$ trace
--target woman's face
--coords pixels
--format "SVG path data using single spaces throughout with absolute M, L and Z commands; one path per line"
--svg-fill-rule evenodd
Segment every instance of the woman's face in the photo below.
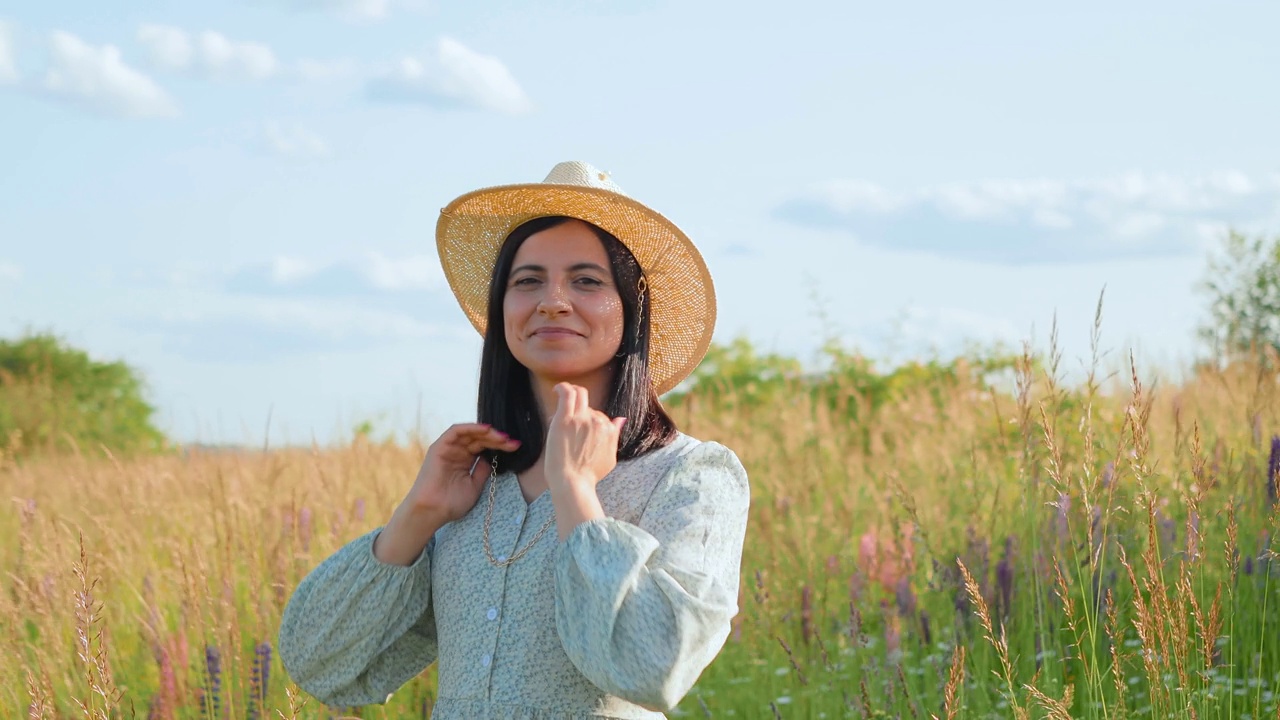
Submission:
M 536 377 L 550 383 L 568 381 L 588 387 L 597 386 L 601 374 L 608 372 L 621 343 L 624 317 L 623 308 L 603 244 L 588 224 L 573 220 L 534 234 L 524 241 L 516 252 L 503 299 L 504 330 L 506 341 L 514 357 Z

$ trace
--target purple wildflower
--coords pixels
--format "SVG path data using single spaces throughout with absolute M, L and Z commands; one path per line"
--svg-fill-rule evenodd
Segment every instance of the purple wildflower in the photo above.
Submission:
M 261 709 L 265 707 L 265 700 L 268 693 L 268 687 L 271 656 L 271 645 L 267 642 L 261 642 L 255 646 L 255 655 L 251 666 L 250 689 L 251 695 L 247 708 L 247 720 L 258 720 L 261 716 Z
M 366 503 L 364 498 L 357 498 L 355 501 L 353 516 L 357 522 L 363 522 L 365 515 Z
M 801 621 L 802 637 L 805 643 L 809 642 L 813 633 L 812 600 L 812 589 L 807 584 L 803 586 L 801 596 Z
M 1071 496 L 1067 493 L 1060 493 L 1057 500 L 1055 517 L 1054 522 L 1054 529 L 1056 545 L 1060 551 L 1069 539 L 1069 515 L 1071 507 Z
M 298 530 L 299 538 L 302 544 L 302 548 L 304 552 L 309 552 L 309 545 L 311 537 L 312 523 L 312 512 L 309 507 L 305 507 L 299 512 L 298 525 Z
M 904 577 L 899 580 L 895 589 L 895 600 L 899 614 L 904 617 L 909 617 L 915 614 L 917 604 L 917 600 L 908 578 Z
M 212 645 L 206 645 L 205 656 L 208 682 L 207 691 L 207 697 L 204 707 L 207 718 L 221 718 L 221 699 L 220 695 L 222 675 L 221 656 L 219 649 Z
M 1013 557 L 1014 547 L 1014 537 L 1010 535 L 1006 537 L 1004 549 L 1001 559 L 997 565 L 996 572 L 1000 604 L 998 611 L 1003 616 L 1007 618 L 1010 614 L 1013 589 L 1014 569 Z
M 1280 472 L 1280 435 L 1273 435 L 1268 463 L 1267 480 L 1266 478 L 1268 498 L 1273 505 L 1276 502 L 1278 494 L 1278 487 L 1277 483 L 1280 481 L 1277 477 Z

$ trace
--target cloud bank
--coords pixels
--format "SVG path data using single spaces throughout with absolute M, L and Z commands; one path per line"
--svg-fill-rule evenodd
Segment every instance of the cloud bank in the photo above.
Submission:
M 271 48 L 259 42 L 234 41 L 217 32 L 209 31 L 193 34 L 176 27 L 154 24 L 145 24 L 140 27 L 137 34 L 138 42 L 146 48 L 150 65 L 165 71 L 182 72 L 207 79 L 222 81 L 259 81 L 269 79 L 279 72 L 280 64 Z
M 281 157 L 298 160 L 310 160 L 328 157 L 330 153 L 329 145 L 321 136 L 301 126 L 284 124 L 272 120 L 263 124 L 261 139 L 262 146 L 268 153 Z
M 498 58 L 473 51 L 457 41 L 446 37 L 440 39 L 433 54 L 421 57 L 403 56 L 392 70 L 370 81 L 366 86 L 366 94 L 371 99 L 384 102 L 419 103 L 441 109 L 480 109 L 511 115 L 519 115 L 532 111 L 532 102 L 508 69 Z
M 919 252 L 979 262 L 1008 265 L 1085 262 L 1120 259 L 1180 256 L 1199 253 L 1229 225 L 1246 227 L 1280 220 L 1280 176 L 1252 177 L 1234 170 L 1193 177 L 1135 173 L 1087 181 L 1034 180 L 1002 180 L 932 186 L 901 194 L 864 180 L 835 180 L 813 186 L 774 209 L 776 217 L 799 226 L 840 230 L 851 234 L 860 242 L 885 249 Z
M 13 84 L 18 82 L 19 76 L 16 64 L 12 30 L 8 23 L 0 18 L 0 85 Z
M 176 117 L 179 113 L 176 103 L 149 77 L 125 63 L 118 48 L 112 45 L 94 46 L 67 32 L 55 31 L 50 36 L 50 65 L 43 80 L 42 89 L 48 95 L 104 114 L 140 118 Z
M 280 257 L 268 263 L 253 264 L 237 269 L 226 280 L 222 289 L 236 293 L 275 296 L 348 297 L 414 292 L 429 292 L 445 287 L 445 280 L 437 258 L 429 255 L 417 255 L 394 259 L 375 252 L 360 258 L 322 264 L 296 258 Z

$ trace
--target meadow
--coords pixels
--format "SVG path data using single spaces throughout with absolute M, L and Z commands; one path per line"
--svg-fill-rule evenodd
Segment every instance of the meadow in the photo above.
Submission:
M 1280 718 L 1280 596 L 1274 597 L 1280 427 L 1275 374 L 1256 364 L 1197 369 L 1175 384 L 1142 377 L 1118 361 L 1067 384 L 1062 361 L 1051 349 L 1045 357 L 1013 356 L 1006 362 L 919 363 L 892 374 L 837 372 L 819 382 L 804 376 L 737 377 L 715 392 L 687 394 L 669 406 L 684 431 L 735 448 L 752 478 L 753 506 L 743 565 L 739 615 L 724 650 L 672 717 L 717 718 Z M 434 694 L 434 668 L 407 684 L 384 706 L 324 709 L 290 683 L 273 648 L 279 619 L 292 588 L 319 561 L 348 540 L 383 523 L 416 474 L 423 446 L 360 436 L 344 447 L 115 457 L 89 451 L 1 462 L 1 596 L 0 707 L 5 718 L 423 718 Z

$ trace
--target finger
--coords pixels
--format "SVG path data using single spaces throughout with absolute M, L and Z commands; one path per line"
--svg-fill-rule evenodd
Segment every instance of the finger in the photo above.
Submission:
M 554 386 L 554 390 L 557 395 L 557 407 L 552 419 L 567 417 L 571 412 L 572 399 L 571 386 L 567 383 L 559 383 Z
M 612 421 L 617 430 L 620 434 L 627 420 L 627 417 L 619 417 L 617 418 L 613 418 Z
M 585 388 L 575 385 L 570 385 L 569 387 L 572 394 L 572 404 L 571 408 L 574 416 L 582 415 L 589 408 L 589 403 L 586 398 L 587 392 Z
M 445 432 L 441 434 L 440 439 L 450 439 L 484 433 L 493 429 L 491 425 L 483 423 L 459 423 L 450 426 Z
M 465 445 L 466 452 L 470 455 L 474 455 L 484 450 L 499 450 L 510 452 L 518 448 L 521 444 L 519 440 L 507 437 L 498 438 L 493 437 L 474 438 Z

